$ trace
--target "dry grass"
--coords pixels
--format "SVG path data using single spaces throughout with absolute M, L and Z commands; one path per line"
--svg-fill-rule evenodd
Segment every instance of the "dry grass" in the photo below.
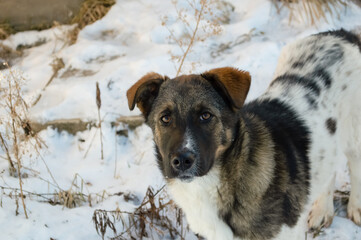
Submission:
M 58 185 L 41 154 L 39 149 L 47 145 L 39 138 L 31 126 L 31 123 L 27 117 L 28 105 L 24 99 L 22 90 L 25 80 L 20 72 L 12 69 L 7 65 L 8 70 L 0 72 L 0 110 L 1 114 L 0 121 L 0 146 L 4 152 L 6 157 L 0 157 L 7 160 L 9 164 L 9 175 L 19 178 L 19 188 L 4 186 L 0 186 L 2 190 L 1 198 L 5 195 L 15 200 L 16 206 L 16 214 L 19 214 L 19 201 L 22 204 L 25 217 L 28 218 L 25 202 L 26 198 L 36 197 L 51 204 L 60 204 L 68 208 L 72 208 L 82 205 L 87 202 L 91 205 L 92 200 L 98 202 L 110 195 L 105 193 L 99 194 L 84 194 L 84 181 L 77 173 L 75 176 L 69 188 L 65 190 Z M 52 193 L 33 193 L 24 189 L 22 179 L 27 177 L 31 173 L 38 178 L 45 181 L 57 189 Z M 23 162 L 25 157 L 30 160 L 34 158 L 40 158 L 43 162 L 52 180 L 52 183 L 42 178 L 37 171 L 23 166 Z M 61 64 L 54 63 L 52 68 L 59 69 Z
M 85 0 L 83 3 L 81 8 L 79 12 L 72 20 L 72 24 L 77 23 L 79 28 L 81 29 L 90 24 L 91 24 L 105 16 L 111 7 L 111 6 L 115 4 L 115 0 Z
M 141 239 L 146 238 L 152 239 L 157 238 L 184 239 L 188 229 L 183 221 L 183 215 L 180 209 L 175 206 L 172 200 L 170 200 L 163 187 L 155 192 L 150 186 L 141 204 L 133 212 L 121 211 L 118 207 L 115 211 L 95 210 L 93 216 L 93 220 L 97 233 L 104 238 L 108 230 L 112 231 L 115 236 L 109 239 Z M 119 222 L 122 227 L 122 231 L 118 233 L 116 226 Z
M 293 21 L 296 18 L 301 18 L 302 22 L 313 25 L 322 20 L 327 21 L 327 13 L 329 13 L 333 18 L 334 16 L 339 17 L 340 11 L 344 10 L 348 3 L 344 0 L 272 0 L 273 4 L 277 7 L 278 12 L 285 7 L 289 9 L 289 22 Z
M 70 31 L 69 30 L 68 37 L 70 41 L 70 44 L 74 44 L 76 42 L 79 31 L 85 27 L 86 26 L 93 23 L 98 20 L 104 17 L 112 6 L 115 4 L 115 0 L 85 0 L 83 3 L 81 8 L 78 14 L 72 19 L 71 23 L 73 24 L 77 24 L 77 27 Z
M 28 106 L 23 97 L 22 86 L 25 80 L 19 72 L 12 70 L 6 62 L 5 64 L 8 68 L 7 73 L 4 74 L 0 71 L 0 105 L 1 109 L 0 109 L 2 116 L 0 120 L 0 145 L 6 154 L 9 165 L 9 175 L 18 177 L 19 181 L 20 198 L 23 206 L 25 217 L 28 218 L 23 190 L 22 173 L 22 157 L 27 154 L 31 155 L 31 154 L 24 144 L 29 143 L 35 151 L 42 147 L 42 142 L 32 130 L 27 116 Z
M 84 185 L 84 180 L 77 174 L 76 173 L 69 189 L 67 190 L 61 190 L 55 194 L 54 195 L 54 204 L 60 204 L 67 208 L 72 208 L 83 205 L 83 203 L 87 203 L 89 196 L 83 193 Z M 78 181 L 80 180 L 80 186 L 78 182 Z
M 1 24 L 0 22 L 0 40 L 6 39 L 9 35 L 15 33 L 16 31 L 12 28 L 10 24 L 6 22 L 2 22 Z

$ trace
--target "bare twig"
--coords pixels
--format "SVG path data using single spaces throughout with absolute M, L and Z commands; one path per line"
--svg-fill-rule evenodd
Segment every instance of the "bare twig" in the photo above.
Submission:
M 117 159 L 118 161 L 117 156 L 117 144 L 118 146 L 117 138 L 117 134 L 115 131 L 114 136 L 114 140 L 115 138 L 114 144 L 115 142 L 114 149 L 115 153 L 114 164 L 114 178 L 116 178 L 117 166 Z
M 42 156 L 37 148 L 35 146 L 34 150 L 35 149 L 38 155 L 42 161 L 46 168 L 48 172 L 54 183 L 57 187 L 58 188 L 60 189 L 60 187 L 56 181 L 46 162 Z
M 176 76 L 178 76 L 179 75 L 183 65 L 184 61 L 193 45 L 198 29 L 200 21 L 201 21 L 203 12 L 205 5 L 207 2 L 204 0 L 202 1 L 201 2 L 201 8 L 199 11 L 195 10 L 197 11 L 197 15 L 196 26 L 194 30 L 193 31 L 192 36 L 190 39 L 190 41 L 186 50 L 183 55 L 179 66 L 177 72 Z
M 53 72 L 52 76 L 50 78 L 43 88 L 42 87 L 41 92 L 43 92 L 44 92 L 46 88 L 50 85 L 54 78 L 58 76 L 58 72 L 63 68 L 66 66 L 61 58 L 55 58 L 51 64 L 50 65 L 52 66 Z M 32 105 L 33 106 L 34 106 L 38 103 L 42 96 L 42 94 L 40 93 L 36 98 Z
M 97 135 L 98 128 L 96 128 L 96 130 L 92 138 L 92 140 L 91 140 L 87 150 L 84 155 L 83 158 L 85 159 L 87 157 L 89 150 L 90 150 L 93 143 L 95 139 L 96 133 Z
M 24 198 L 22 182 L 21 173 L 21 161 L 19 155 L 19 151 L 15 127 L 15 123 L 13 120 L 12 126 L 12 130 L 14 133 L 13 137 L 15 138 L 13 139 L 15 144 L 14 147 L 15 157 L 17 161 L 17 168 L 19 183 L 21 195 L 21 198 L 24 211 L 25 216 L 28 220 L 28 217 L 25 202 Z
M 209 37 L 220 34 L 221 30 L 220 23 L 213 11 L 214 9 L 218 9 L 217 1 L 203 0 L 187 0 L 189 8 L 183 8 L 178 6 L 178 0 L 172 0 L 177 16 L 177 20 L 182 24 L 183 32 L 179 36 L 175 34 L 175 30 L 171 26 L 167 16 L 162 18 L 162 26 L 164 26 L 169 33 L 168 39 L 176 44 L 180 51 L 180 54 L 170 51 L 171 60 L 174 64 L 177 77 L 183 70 L 184 66 L 187 62 L 186 59 L 190 54 L 195 44 L 205 41 Z M 201 64 L 195 61 L 189 63 L 192 69 L 194 68 L 196 64 Z M 194 15 L 194 21 L 190 21 L 189 15 Z
M 51 198 L 45 197 L 48 196 L 52 196 L 56 194 L 54 193 L 36 193 L 29 191 L 23 189 L 23 192 L 29 196 L 32 196 L 39 197 L 45 200 L 50 203 L 54 202 L 53 201 Z M 9 195 L 10 197 L 10 194 L 7 194 L 3 191 L 6 190 L 10 190 L 16 192 L 21 190 L 18 188 L 14 188 L 10 187 L 0 186 L 0 187 L 2 190 L 2 194 L 5 195 Z
M 2 138 L 2 134 L 0 132 L 1 147 L 5 150 L 7 157 L 7 158 L 9 162 L 9 171 L 11 176 L 14 175 L 14 174 L 16 170 L 12 161 L 11 158 L 7 145 L 3 137 Z

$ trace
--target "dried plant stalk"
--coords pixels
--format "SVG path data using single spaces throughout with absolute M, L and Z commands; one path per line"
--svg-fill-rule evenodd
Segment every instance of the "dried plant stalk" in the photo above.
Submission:
M 58 76 L 58 72 L 63 68 L 66 66 L 61 58 L 55 58 L 51 64 L 50 65 L 52 66 L 53 72 L 52 76 L 50 78 L 43 88 L 42 87 L 41 91 L 44 92 L 46 88 L 50 85 L 54 78 Z M 41 92 L 35 99 L 35 100 L 32 104 L 32 106 L 35 106 L 39 101 L 42 96 Z
M 101 94 L 98 81 L 97 83 L 96 81 L 96 102 L 98 113 L 98 117 L 100 133 L 101 150 L 101 160 L 105 159 L 104 158 L 103 153 L 103 141 L 102 126 L 102 122 L 100 114 L 101 102 Z
M 1 133 L 0 134 L 1 146 L 4 150 L 7 156 L 8 162 L 9 160 L 9 171 L 11 176 L 13 176 L 15 174 L 16 170 L 11 158 L 9 151 L 9 150 L 5 141 Z
M 17 170 L 19 182 L 20 191 L 21 195 L 21 199 L 24 212 L 26 219 L 28 219 L 28 217 L 25 202 L 25 198 L 23 192 L 22 180 L 21 173 L 21 167 L 22 169 L 21 161 L 19 155 L 19 151 L 16 134 L 14 134 L 14 138 L 15 148 L 14 153 L 15 151 L 15 157 L 17 161 Z M 13 122 L 13 131 L 15 131 L 15 125 Z

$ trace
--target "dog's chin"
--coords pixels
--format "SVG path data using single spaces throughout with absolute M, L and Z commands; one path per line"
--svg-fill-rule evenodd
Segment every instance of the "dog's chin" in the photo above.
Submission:
M 169 183 L 175 181 L 179 181 L 184 183 L 188 183 L 193 181 L 197 176 L 196 176 L 192 174 L 187 173 L 184 173 L 180 174 L 171 176 L 167 175 L 164 175 L 165 180 Z
M 183 174 L 179 176 L 176 178 L 183 182 L 187 183 L 192 182 L 195 177 L 195 176 L 187 174 Z

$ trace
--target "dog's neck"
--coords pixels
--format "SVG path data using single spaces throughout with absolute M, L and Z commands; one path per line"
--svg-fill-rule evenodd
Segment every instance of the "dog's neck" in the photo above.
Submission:
M 234 140 L 234 146 L 241 146 L 240 148 L 231 147 L 224 155 L 220 167 L 225 169 L 220 177 L 219 202 L 219 213 L 227 223 L 231 226 L 231 219 L 230 212 L 232 212 L 232 208 L 237 208 L 239 212 L 238 220 L 242 219 L 245 232 L 247 232 L 253 219 L 259 214 L 259 207 L 262 203 L 262 197 L 266 192 L 272 179 L 275 163 L 270 156 L 274 156 L 274 146 L 269 145 L 271 137 L 262 121 L 251 115 L 246 114 L 242 114 L 238 123 L 239 127 Z M 232 198 L 223 198 L 222 196 L 232 196 Z M 257 175 L 253 174 L 257 171 Z M 241 176 L 236 178 L 233 176 Z
M 226 169 L 225 176 L 221 176 L 221 180 L 225 180 L 233 186 L 232 188 L 238 189 L 243 189 L 247 190 L 246 194 L 255 197 L 257 195 L 261 195 L 267 190 L 267 183 L 269 183 L 273 175 L 273 171 L 275 164 L 273 160 L 274 152 L 274 147 L 271 143 L 273 142 L 267 128 L 261 120 L 254 116 L 246 114 L 240 116 L 238 131 L 235 133 L 233 145 L 242 147 L 230 147 L 228 151 L 225 152 L 220 163 L 222 168 Z M 249 174 L 253 172 L 250 168 L 256 169 L 258 174 L 256 182 L 248 180 L 256 177 Z M 233 179 L 232 176 L 241 176 L 241 179 Z M 250 183 L 250 187 L 243 184 Z M 247 181 L 242 181 L 243 178 L 247 178 Z M 231 173 L 236 171 L 239 173 L 233 174 Z M 254 202 L 255 198 L 252 198 L 252 202 Z M 263 181 L 262 185 L 259 181 Z M 243 174 L 239 174 L 240 171 Z M 259 185 L 256 188 L 255 185 Z M 261 174 L 262 178 L 259 177 Z

